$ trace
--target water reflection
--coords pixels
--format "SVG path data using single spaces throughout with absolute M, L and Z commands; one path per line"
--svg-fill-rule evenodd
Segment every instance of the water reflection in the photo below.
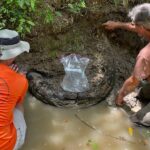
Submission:
M 146 143 L 148 145 L 145 145 L 145 140 L 142 136 L 137 129 L 133 129 L 133 137 L 129 134 L 128 130 L 132 125 L 128 118 L 127 114 L 120 108 L 114 108 L 108 107 L 105 103 L 101 103 L 98 105 L 91 107 L 87 109 L 76 110 L 68 109 L 61 109 L 46 105 L 36 100 L 35 98 L 28 94 L 25 104 L 25 115 L 27 123 L 28 128 L 27 133 L 26 142 L 24 146 L 21 150 L 102 150 L 142 150 L 140 149 L 146 150 L 150 149 L 150 146 Z M 78 119 L 76 115 L 80 117 Z

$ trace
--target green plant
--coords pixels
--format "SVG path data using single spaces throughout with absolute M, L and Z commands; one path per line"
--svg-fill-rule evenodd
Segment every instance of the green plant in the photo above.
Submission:
M 91 140 L 88 140 L 88 141 L 87 145 L 91 146 L 92 150 L 99 150 L 99 147 L 97 143 Z
M 47 5 L 43 11 L 42 11 L 40 15 L 41 15 L 44 20 L 45 25 L 46 24 L 49 24 L 53 22 L 56 16 L 62 16 L 61 12 L 57 11 L 52 11 L 51 7 L 48 5 Z
M 15 29 L 23 35 L 26 33 L 31 31 L 32 26 L 34 26 L 34 23 L 32 19 L 32 15 L 35 11 L 36 5 L 36 0 L 1 0 L 0 5 L 0 29 L 5 28 L 10 28 Z
M 149 138 L 150 136 L 150 131 L 148 130 L 144 130 L 143 129 L 142 134 L 145 138 Z
M 130 0 L 114 0 L 114 1 L 116 8 L 119 4 L 123 4 L 124 7 L 128 7 L 129 1 Z
M 49 56 L 51 59 L 55 59 L 57 57 L 58 51 L 55 49 L 54 49 L 49 52 Z
M 85 0 L 80 0 L 79 2 L 71 3 L 68 4 L 69 11 L 75 13 L 80 13 L 81 9 L 86 8 L 86 5 Z
M 44 23 L 52 23 L 54 19 L 54 15 L 53 12 L 49 6 L 48 6 L 43 10 L 42 15 L 44 18 Z

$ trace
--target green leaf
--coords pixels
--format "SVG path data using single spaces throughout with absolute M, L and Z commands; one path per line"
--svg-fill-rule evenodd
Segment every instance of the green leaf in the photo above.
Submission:
M 55 14 L 60 17 L 62 16 L 61 12 L 57 11 L 56 10 Z
M 10 18 L 10 22 L 15 22 L 16 20 L 16 18 Z
M 24 20 L 26 19 L 22 18 L 18 21 L 22 24 L 26 21 Z
M 81 1 L 80 4 L 81 9 L 82 8 L 86 8 L 86 6 L 85 1 Z
M 45 12 L 44 15 L 45 13 L 45 20 L 44 18 L 45 23 L 52 23 L 54 19 L 54 17 L 53 13 L 49 7 Z
M 23 0 L 18 0 L 18 5 L 22 8 L 23 8 L 25 1 Z
M 93 150 L 99 150 L 98 144 L 96 143 L 92 143 L 91 145 Z
M 68 7 L 72 9 L 74 8 L 73 5 L 74 4 L 70 4 L 69 2 Z
M 25 29 L 29 34 L 31 31 L 32 30 L 28 27 L 26 27 Z
M 36 25 L 33 23 L 35 22 L 33 22 L 29 20 L 28 19 L 27 23 L 32 26 Z
M 32 10 L 35 10 L 35 2 L 36 4 L 35 0 L 31 0 L 31 6 Z
M 99 148 L 98 144 L 93 141 L 89 139 L 88 142 L 88 143 L 92 148 L 92 150 L 99 150 Z

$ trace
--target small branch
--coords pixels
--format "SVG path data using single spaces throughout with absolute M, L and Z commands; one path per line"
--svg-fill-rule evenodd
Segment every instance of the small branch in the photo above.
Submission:
M 90 124 L 84 120 L 77 114 L 75 114 L 75 117 L 79 120 L 84 124 L 90 128 L 91 129 L 97 131 L 97 133 L 101 134 L 101 135 L 109 137 L 117 140 L 127 142 L 133 144 L 138 144 L 136 143 L 140 144 L 139 143 L 144 145 L 148 145 L 143 141 L 145 140 L 138 140 L 141 142 L 136 142 L 128 140 L 126 138 L 119 136 L 121 137 L 116 137 L 109 134 L 103 133 L 105 132 L 100 131 L 94 126 Z

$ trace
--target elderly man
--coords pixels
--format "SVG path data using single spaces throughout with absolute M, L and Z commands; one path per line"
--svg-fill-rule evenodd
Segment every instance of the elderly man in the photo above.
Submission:
M 119 91 L 119 93 L 116 99 L 116 104 L 120 106 L 122 105 L 124 101 L 123 98 L 128 94 L 131 92 L 139 85 L 140 81 L 145 80 L 150 81 L 150 43 L 148 43 L 139 53 L 136 59 L 136 63 L 133 71 L 131 75 L 124 83 L 122 87 Z M 145 4 L 138 5 L 133 8 L 129 13 L 129 17 L 130 17 L 132 21 L 131 23 L 127 23 L 119 22 L 109 21 L 103 24 L 104 27 L 109 30 L 119 29 L 123 29 L 135 32 L 144 37 L 148 40 L 150 41 L 150 4 L 148 3 L 143 3 Z
M 24 41 L 20 41 L 19 34 L 15 31 L 4 29 L 5 30 L 0 30 L 0 150 L 16 150 L 20 148 L 24 142 L 25 135 L 26 131 L 26 126 L 23 114 L 23 100 L 28 88 L 28 83 L 24 75 L 19 73 L 16 66 L 13 63 L 17 56 L 24 52 L 29 52 L 30 47 L 28 43 Z
M 118 94 L 116 98 L 116 104 L 120 106 L 124 103 L 124 97 L 128 94 L 132 92 L 139 84 L 142 81 L 146 81 L 150 83 L 150 43 L 148 43 L 139 53 L 136 59 L 136 61 L 134 69 L 130 77 L 125 81 Z M 104 28 L 109 30 L 122 29 L 123 29 L 138 33 L 139 35 L 144 37 L 145 38 L 150 41 L 150 4 L 148 3 L 143 3 L 145 4 L 138 5 L 133 8 L 129 13 L 129 17 L 131 18 L 132 22 L 128 23 L 109 21 L 103 24 Z M 146 87 L 142 88 L 141 93 L 140 91 L 139 97 L 145 100 L 148 105 L 145 106 L 131 117 L 132 121 L 138 124 L 141 124 L 146 126 L 150 126 L 150 87 L 147 83 Z

